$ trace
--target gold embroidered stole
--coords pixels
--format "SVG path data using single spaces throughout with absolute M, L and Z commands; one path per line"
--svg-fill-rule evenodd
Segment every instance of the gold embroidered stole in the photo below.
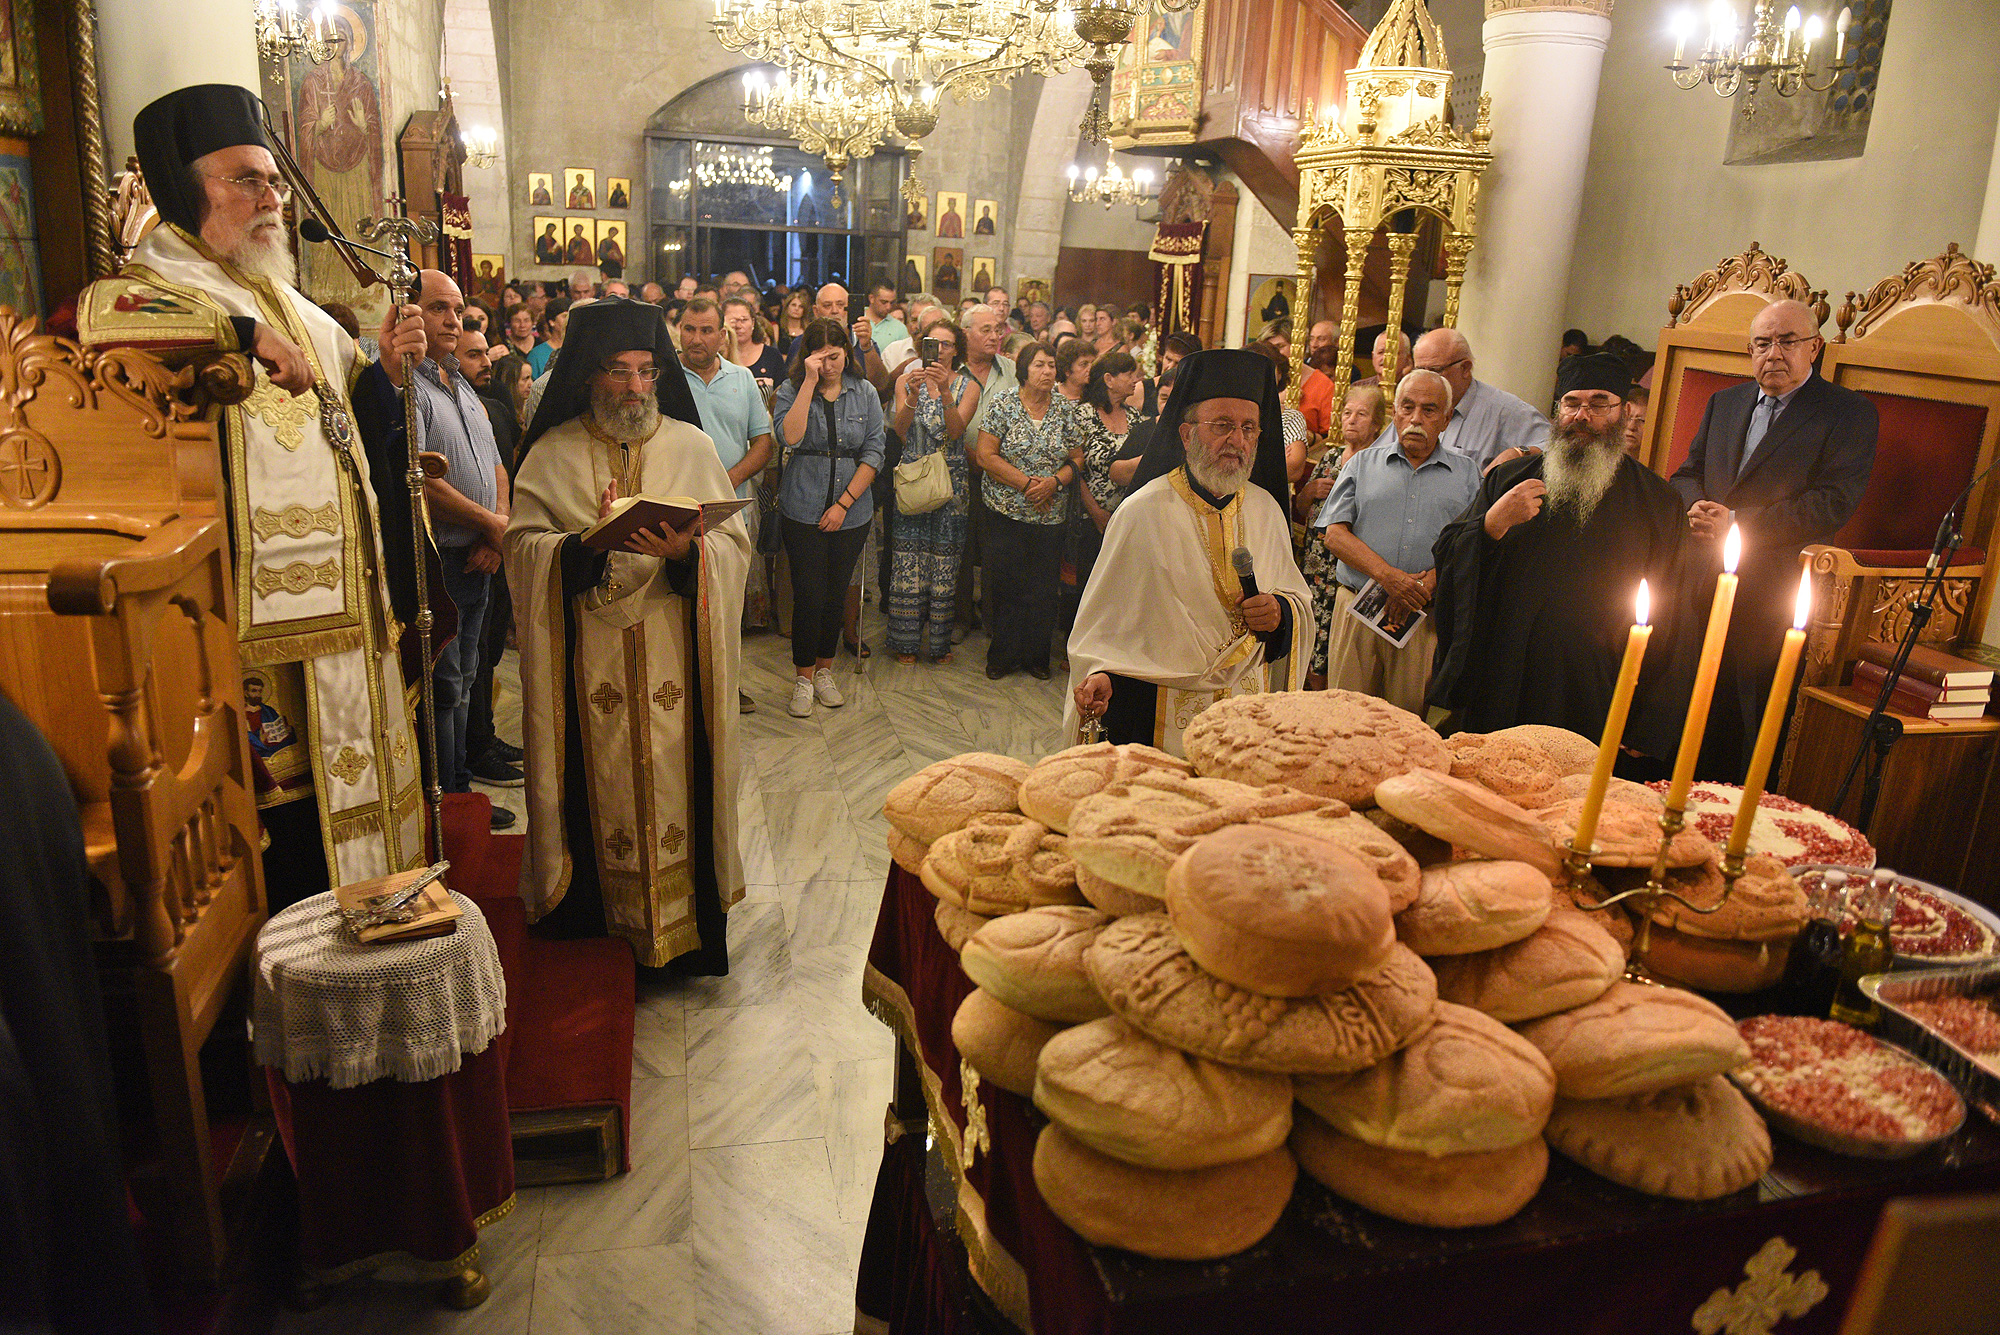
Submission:
M 1217 647 L 1204 675 L 1211 680 L 1223 680 L 1217 689 L 1190 691 L 1162 686 L 1157 688 L 1153 744 L 1178 755 L 1183 754 L 1181 735 L 1197 716 L 1216 700 L 1269 690 L 1268 666 L 1262 661 L 1263 645 L 1244 625 L 1239 606 L 1244 594 L 1230 556 L 1242 544 L 1242 493 L 1234 494 L 1219 511 L 1194 492 L 1184 466 L 1169 474 L 1170 485 L 1195 523 L 1217 601 L 1226 616 L 1234 637 Z

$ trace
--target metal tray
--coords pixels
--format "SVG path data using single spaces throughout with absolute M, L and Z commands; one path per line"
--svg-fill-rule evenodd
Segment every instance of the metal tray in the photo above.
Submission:
M 1855 880 L 1865 880 L 1876 870 L 1889 870 L 1899 884 L 1915 885 L 1938 896 L 1988 927 L 2000 937 L 2000 915 L 1973 900 L 1943 887 L 1891 869 L 1867 869 L 1831 864 L 1806 863 L 1787 869 L 1796 880 L 1806 872 L 1844 871 Z M 1991 961 L 2000 961 L 2000 953 L 1978 960 L 1933 961 L 1922 957 L 1897 953 L 1894 957 L 1891 967 L 1895 972 L 1949 970 L 1977 967 Z
M 1903 1009 L 1902 1003 L 1956 996 L 1991 998 L 2000 994 L 2000 960 L 1964 967 L 1871 975 L 1861 980 L 1862 991 L 1879 1002 L 1884 1012 L 1877 1036 L 1910 1049 L 1941 1071 L 1988 1120 L 2000 1125 L 2000 1073 L 1980 1062 L 1974 1055 Z

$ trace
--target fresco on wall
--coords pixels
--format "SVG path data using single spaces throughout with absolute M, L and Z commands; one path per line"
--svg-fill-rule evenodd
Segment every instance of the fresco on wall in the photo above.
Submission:
M 345 38 L 332 60 L 320 66 L 299 58 L 291 66 L 294 153 L 342 231 L 355 236 L 360 218 L 381 216 L 384 210 L 385 129 L 380 86 L 380 46 L 377 40 L 374 5 L 368 0 L 348 0 L 325 5 L 327 20 Z M 386 312 L 386 290 L 377 284 L 364 290 L 329 246 L 305 246 L 300 257 L 300 287 L 318 299 L 349 304 L 365 330 L 376 327 Z
M 27 156 L 0 152 L 0 302 L 25 315 L 43 313 L 43 307 L 38 240 L 35 228 L 31 166 Z M 25 143 L 11 141 L 25 149 Z
M 1741 114 L 1746 94 L 1739 89 L 1733 102 L 1738 114 L 1731 116 L 1726 165 L 1755 165 L 1854 158 L 1863 154 L 1872 117 L 1891 0 L 1850 0 L 1853 17 L 1848 36 L 1848 51 L 1853 63 L 1830 91 L 1819 94 L 1803 91 L 1788 99 L 1762 87 L 1754 99 L 1749 116 Z M 1814 68 L 1824 71 L 1826 60 L 1815 53 Z M 1831 33 L 1821 41 L 1832 42 Z
M 1197 128 L 1201 106 L 1200 83 L 1204 20 L 1199 3 L 1178 14 L 1150 8 L 1120 51 L 1110 84 L 1108 107 L 1113 147 L 1126 148 L 1150 142 L 1182 142 Z

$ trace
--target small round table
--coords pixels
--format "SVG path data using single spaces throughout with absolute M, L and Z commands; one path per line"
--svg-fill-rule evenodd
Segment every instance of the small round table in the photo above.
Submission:
M 505 1093 L 505 983 L 494 939 L 475 903 L 452 893 L 463 915 L 448 935 L 404 942 L 361 944 L 343 925 L 330 892 L 298 902 L 269 920 L 256 943 L 253 1007 L 256 1058 L 266 1067 L 278 1127 L 298 1182 L 301 1223 L 301 1298 L 310 1301 L 333 1285 L 391 1263 L 411 1278 L 445 1280 L 444 1300 L 455 1306 L 475 1306 L 489 1290 L 479 1262 L 478 1230 L 514 1208 L 513 1162 Z

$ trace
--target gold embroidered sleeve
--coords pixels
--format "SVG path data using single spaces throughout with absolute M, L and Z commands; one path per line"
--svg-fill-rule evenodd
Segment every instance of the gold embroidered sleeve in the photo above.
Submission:
M 227 314 L 220 309 L 137 276 L 121 275 L 91 283 L 79 299 L 78 318 L 79 342 L 92 347 L 136 347 L 167 358 L 177 351 L 240 351 L 236 330 Z

